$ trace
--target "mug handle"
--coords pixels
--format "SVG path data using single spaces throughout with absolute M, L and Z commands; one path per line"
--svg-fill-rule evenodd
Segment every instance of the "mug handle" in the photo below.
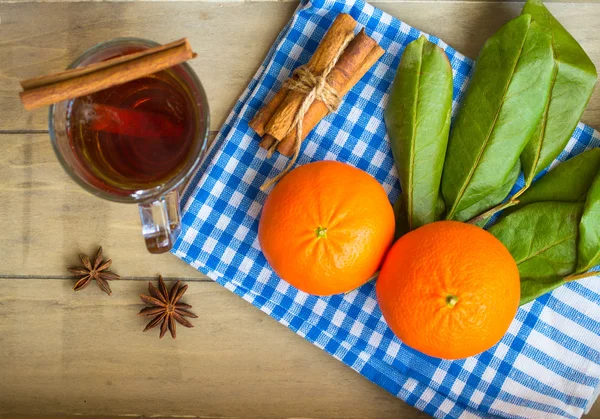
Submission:
M 181 229 L 179 207 L 179 194 L 177 190 L 173 190 L 158 200 L 152 202 L 139 204 L 139 209 L 142 226 L 142 233 L 144 237 L 147 249 L 151 253 L 163 253 L 169 251 L 172 247 Z

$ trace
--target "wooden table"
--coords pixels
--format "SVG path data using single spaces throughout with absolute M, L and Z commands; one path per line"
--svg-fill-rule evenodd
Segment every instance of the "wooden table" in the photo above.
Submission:
M 46 110 L 25 113 L 18 100 L 18 80 L 62 69 L 81 52 L 92 45 L 117 36 L 135 36 L 166 42 L 187 36 L 200 57 L 191 64 L 202 79 L 210 99 L 213 137 L 282 27 L 292 14 L 297 3 L 282 1 L 248 2 L 24 2 L 0 3 L 0 240 L 0 413 L 15 414 L 162 415 L 187 415 L 205 417 L 417 418 L 427 416 L 384 391 L 168 253 L 154 257 L 144 249 L 136 207 L 104 201 L 85 192 L 67 177 L 54 155 L 48 138 Z M 486 38 L 520 11 L 521 3 L 494 1 L 455 1 L 399 0 L 373 4 L 414 26 L 436 35 L 473 58 Z M 191 285 L 186 298 L 199 316 L 193 329 L 180 329 L 178 340 L 158 340 L 157 331 L 141 334 L 145 319 L 135 316 L 141 306 L 138 296 L 159 273 L 170 280 L 182 279 Z M 592 0 L 549 2 L 548 6 L 580 42 L 600 69 L 600 5 Z M 114 263 L 114 270 L 126 280 L 112 283 L 113 297 L 106 296 L 94 285 L 77 295 L 71 291 L 73 280 L 65 268 L 78 263 L 77 252 L 93 253 L 100 243 Z M 590 125 L 600 128 L 600 93 L 598 88 L 583 118 Z M 600 404 L 588 417 L 600 418 Z

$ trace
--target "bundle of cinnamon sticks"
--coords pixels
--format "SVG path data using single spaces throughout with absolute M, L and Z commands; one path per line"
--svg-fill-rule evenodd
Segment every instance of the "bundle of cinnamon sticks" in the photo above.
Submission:
M 352 37 L 357 23 L 349 14 L 340 14 L 336 18 L 320 44 L 305 67 L 309 71 L 316 76 L 324 76 L 327 84 L 336 91 L 341 99 L 366 73 L 377 61 L 383 55 L 384 50 L 362 30 L 347 44 L 348 37 Z M 290 156 L 294 153 L 297 139 L 297 127 L 293 124 L 307 94 L 298 91 L 289 89 L 284 86 L 254 117 L 248 125 L 263 138 L 259 146 L 269 150 L 269 154 L 276 150 L 285 155 Z M 305 139 L 308 134 L 329 112 L 329 108 L 323 101 L 316 99 L 304 114 L 300 139 Z M 322 74 L 336 58 L 335 66 L 327 74 Z

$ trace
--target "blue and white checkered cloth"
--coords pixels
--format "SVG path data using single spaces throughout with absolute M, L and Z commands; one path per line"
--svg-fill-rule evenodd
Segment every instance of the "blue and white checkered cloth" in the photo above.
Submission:
M 428 357 L 404 345 L 387 326 L 376 303 L 374 284 L 370 283 L 346 295 L 319 297 L 300 292 L 276 276 L 261 253 L 257 237 L 259 214 L 267 195 L 259 190 L 264 181 L 280 172 L 289 160 L 281 155 L 267 160 L 265 151 L 258 147 L 259 138 L 248 126 L 249 121 L 265 101 L 269 99 L 297 66 L 306 63 L 337 14 L 343 12 L 351 14 L 385 50 L 385 55 L 347 95 L 338 111 L 321 121 L 304 144 L 298 165 L 325 159 L 347 162 L 370 173 L 383 185 L 393 202 L 399 194 L 399 187 L 382 115 L 388 91 L 405 46 L 423 33 L 360 0 L 304 0 L 277 39 L 261 66 L 224 124 L 201 170 L 185 193 L 183 200 L 183 231 L 173 251 L 179 257 L 396 396 L 436 417 L 578 418 L 592 406 L 600 381 L 600 280 L 592 278 L 569 284 L 521 308 L 503 340 L 490 350 L 475 357 L 457 361 L 447 361 Z M 466 86 L 473 62 L 433 36 L 427 37 L 445 50 L 454 70 L 454 109 Z M 560 160 L 564 160 L 588 148 L 600 146 L 600 134 L 580 123 Z

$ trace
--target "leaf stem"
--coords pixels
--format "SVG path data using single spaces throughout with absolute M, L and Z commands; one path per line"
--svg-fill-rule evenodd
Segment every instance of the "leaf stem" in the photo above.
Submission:
M 480 215 L 475 217 L 467 222 L 469 224 L 475 224 L 484 219 L 490 218 L 498 212 L 518 204 L 521 202 L 517 199 L 529 188 L 530 184 L 526 184 L 510 198 L 510 200 L 505 203 L 497 205 L 497 206 L 492 208 L 484 213 Z
M 520 202 L 514 198 L 502 204 L 500 204 L 481 214 L 466 222 L 469 224 L 476 224 L 480 221 L 490 218 L 498 212 L 518 204 Z
M 596 276 L 600 276 L 600 271 L 589 271 L 591 272 L 587 272 L 579 274 L 573 274 L 568 276 L 563 279 L 566 281 L 572 281 L 585 278 Z
M 517 203 L 520 202 L 516 199 L 518 198 L 528 189 L 531 184 L 530 182 L 526 182 L 524 186 L 511 197 L 511 201 L 517 201 Z

